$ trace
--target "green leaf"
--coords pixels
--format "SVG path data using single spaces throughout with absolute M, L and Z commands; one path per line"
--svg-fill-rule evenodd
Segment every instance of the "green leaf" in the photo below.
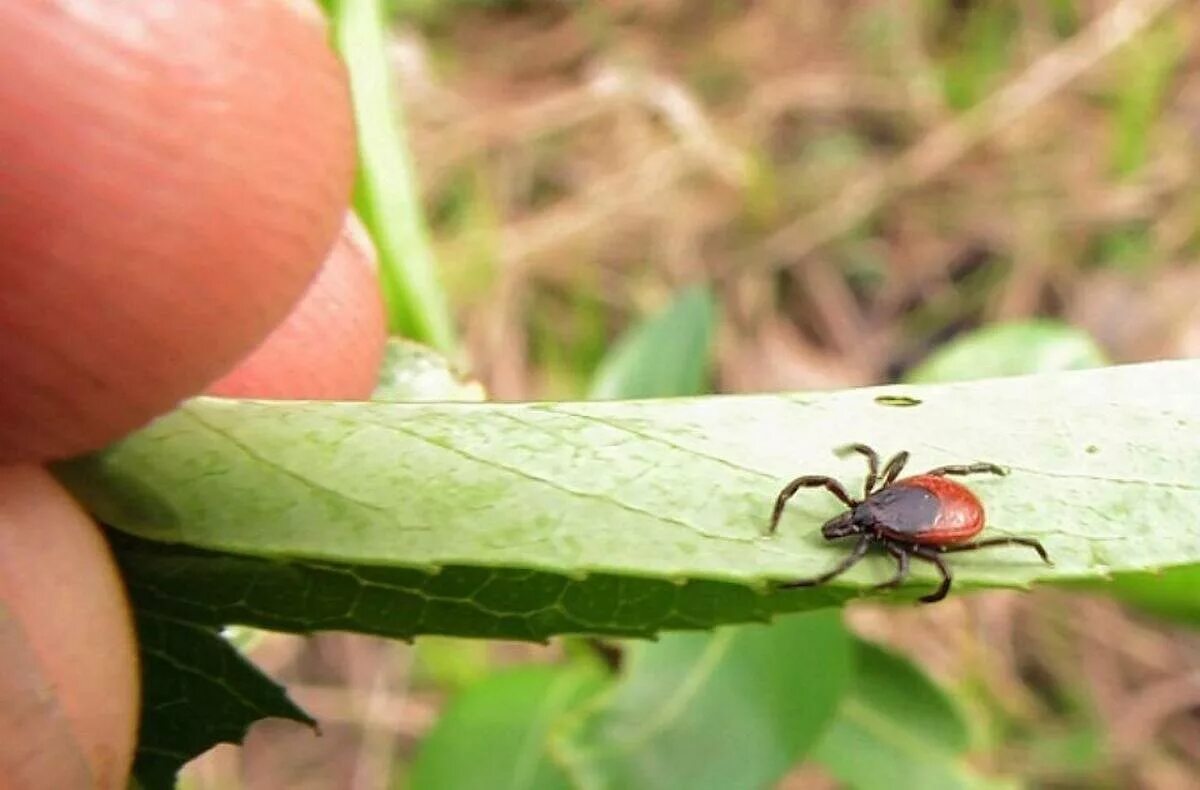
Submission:
M 594 573 L 584 578 L 520 569 L 494 569 L 452 566 L 439 571 L 294 559 L 275 559 L 206 551 L 114 533 L 110 534 L 126 584 L 142 598 L 180 618 L 213 626 L 239 622 L 278 631 L 344 630 L 407 639 L 424 634 L 539 641 L 560 633 L 650 637 L 660 630 L 710 628 L 725 622 L 766 621 L 776 612 L 825 605 L 840 598 L 835 593 L 789 601 L 782 596 L 772 599 L 746 586 L 703 581 L 680 584 L 671 581 Z
M 124 552 L 132 538 L 110 530 L 111 541 L 119 564 L 125 569 L 138 628 L 143 695 L 138 750 L 133 774 L 148 788 L 173 788 L 175 774 L 184 763 L 221 742 L 240 742 L 247 728 L 257 720 L 276 715 L 312 724 L 312 720 L 286 697 L 283 690 L 242 657 L 263 634 L 259 631 L 235 626 L 216 633 L 225 621 L 208 617 L 191 617 L 188 609 L 175 606 L 171 594 L 173 580 L 165 579 L 161 589 L 138 583 L 137 552 Z M 444 359 L 428 348 L 406 340 L 390 339 L 376 396 L 410 399 L 479 400 L 479 388 L 462 383 Z M 280 595 L 296 594 L 294 589 Z
M 684 787 L 692 790 L 763 787 L 777 780 L 819 736 L 849 681 L 852 664 L 850 641 L 835 610 L 788 617 L 767 628 L 761 626 L 721 629 L 715 634 L 672 634 L 655 643 L 632 645 L 627 654 L 627 670 L 618 683 L 560 731 L 554 750 L 567 767 L 576 786 L 626 789 Z
M 281 717 L 316 726 L 314 721 L 289 700 L 282 688 L 266 677 L 213 629 L 154 613 L 134 596 L 135 621 L 140 652 L 142 706 L 138 742 L 133 771 L 134 779 L 148 790 L 166 790 L 175 786 L 175 775 L 183 764 L 220 742 L 240 743 L 250 725 L 262 718 Z
M 410 785 L 414 790 L 505 790 L 565 790 L 571 786 L 561 766 L 554 763 L 548 750 L 549 731 L 564 713 L 596 694 L 608 680 L 604 672 L 593 665 L 580 663 L 564 666 L 532 666 L 495 674 L 456 697 L 424 740 L 411 770 Z
M 818 607 L 846 599 L 890 574 L 886 558 L 873 558 L 824 588 L 773 591 L 768 583 L 816 574 L 844 555 L 845 548 L 823 543 L 817 527 L 842 507 L 822 491 L 807 491 L 793 499 L 774 538 L 761 534 L 779 486 L 798 473 L 828 473 L 858 485 L 864 472 L 856 458 L 835 458 L 832 450 L 854 440 L 871 442 L 884 451 L 912 450 L 911 469 L 982 458 L 1011 468 L 1007 478 L 982 477 L 972 484 L 988 507 L 991 533 L 1038 536 L 1057 563 L 1052 569 L 1016 547 L 953 557 L 958 589 L 1104 579 L 1107 575 L 1200 565 L 1200 452 L 1179 439 L 1200 424 L 1200 363 L 1166 363 L 938 386 L 907 385 L 819 394 L 721 397 L 632 402 L 533 404 L 309 403 L 197 399 L 105 452 L 58 467 L 62 478 L 103 522 L 160 545 L 139 547 L 125 564 L 131 583 L 158 591 L 164 607 L 193 610 L 208 623 L 236 622 L 288 629 L 337 628 L 394 634 L 442 633 L 535 639 L 559 632 L 646 635 L 660 629 L 700 628 Z M 922 565 L 901 594 L 909 599 L 929 590 L 937 577 Z M 916 405 L 888 406 L 897 395 Z
M 372 235 L 379 256 L 380 278 L 392 328 L 395 332 L 449 354 L 455 347 L 454 331 L 444 293 L 437 280 L 436 267 L 421 208 L 416 178 L 404 135 L 400 104 L 392 99 L 393 72 L 387 60 L 387 27 L 381 0 L 328 0 L 334 40 L 348 70 L 358 138 L 359 166 L 355 199 L 356 209 Z
M 986 327 L 964 336 L 938 349 L 905 377 L 908 381 L 916 383 L 946 382 L 1100 367 L 1108 364 L 1105 353 L 1086 332 L 1055 321 L 1035 320 Z
M 848 787 L 865 790 L 913 787 L 932 790 L 987 787 L 996 785 L 970 769 L 964 754 L 968 745 L 968 731 L 955 704 L 920 669 L 901 656 L 864 640 L 856 640 L 857 669 L 851 691 L 844 697 L 834 719 L 813 751 L 813 758 Z
M 1112 579 L 1110 591 L 1125 602 L 1130 603 L 1158 616 L 1200 627 L 1200 565 L 1186 565 L 1167 569 L 1159 573 L 1130 573 L 1118 574 Z
M 711 356 L 710 349 L 716 321 L 716 309 L 713 295 L 707 286 L 698 285 L 686 289 L 663 311 L 626 334 L 604 359 L 594 378 L 590 395 L 592 399 L 668 397 L 706 392 Z

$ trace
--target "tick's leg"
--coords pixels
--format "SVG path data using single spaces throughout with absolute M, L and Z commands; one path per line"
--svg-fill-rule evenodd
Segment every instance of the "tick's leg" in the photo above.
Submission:
M 903 547 L 890 543 L 885 543 L 885 549 L 897 560 L 897 570 L 894 576 L 889 580 L 874 586 L 873 589 L 885 589 L 898 587 L 902 584 L 909 574 L 909 553 Z
M 908 461 L 909 454 L 906 450 L 898 453 L 889 460 L 883 470 L 881 488 L 886 487 L 892 484 L 898 476 Z
M 949 465 L 936 468 L 923 473 L 930 476 L 962 476 L 980 473 L 988 473 L 1003 476 L 1008 474 L 1007 470 L 997 464 L 985 462 L 980 462 L 964 465 Z
M 853 507 L 858 503 L 849 496 L 839 481 L 826 476 L 803 476 L 797 478 L 786 485 L 781 491 L 776 500 L 769 525 L 768 534 L 774 533 L 786 503 L 800 488 L 813 487 L 823 487 L 849 507 Z
M 1053 565 L 1053 561 L 1049 558 L 1048 554 L 1040 542 L 1036 539 L 1016 537 L 1004 537 L 1000 538 L 991 538 L 969 543 L 943 547 L 939 550 L 943 553 L 970 551 L 993 546 L 1020 545 L 1034 549 L 1046 564 Z
M 949 569 L 936 551 L 927 547 L 915 547 L 912 551 L 913 555 L 929 562 L 937 567 L 943 579 L 941 584 L 934 593 L 921 597 L 920 601 L 926 603 L 937 602 L 945 598 L 950 589 L 953 577 Z
M 870 535 L 863 535 L 850 553 L 836 566 L 829 571 L 814 578 L 795 581 L 781 584 L 779 588 L 794 588 L 820 585 L 843 573 L 863 558 L 870 546 L 872 539 Z
M 864 498 L 869 497 L 878 478 L 879 458 L 875 450 L 864 444 L 856 443 L 837 449 L 837 455 L 842 456 L 851 453 L 859 453 L 866 457 L 868 465 L 868 473 L 864 486 Z

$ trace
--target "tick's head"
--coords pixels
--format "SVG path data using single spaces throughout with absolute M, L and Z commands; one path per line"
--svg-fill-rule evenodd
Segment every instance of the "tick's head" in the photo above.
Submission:
M 832 540 L 860 533 L 862 529 L 854 522 L 854 511 L 849 510 L 825 522 L 821 530 L 824 539 Z

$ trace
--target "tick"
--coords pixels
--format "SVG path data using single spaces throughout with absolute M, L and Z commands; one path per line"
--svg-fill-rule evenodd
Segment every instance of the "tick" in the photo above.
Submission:
M 832 541 L 851 536 L 859 536 L 854 548 L 836 567 L 816 577 L 785 583 L 783 589 L 821 585 L 843 573 L 863 558 L 873 544 L 881 545 L 898 563 L 895 575 L 872 589 L 896 588 L 908 577 L 910 560 L 914 557 L 934 564 L 943 580 L 935 592 L 920 598 L 921 602 L 932 603 L 945 599 L 954 578 L 941 555 L 995 546 L 1016 545 L 1032 547 L 1046 564 L 1053 564 L 1041 543 L 1033 538 L 1007 537 L 970 541 L 984 528 L 985 516 L 982 504 L 969 488 L 947 477 L 986 473 L 1005 476 L 1006 470 L 992 463 L 941 466 L 915 476 L 897 479 L 908 460 L 908 452 L 899 452 L 879 471 L 879 454 L 864 444 L 852 444 L 843 449 L 866 457 L 868 468 L 862 501 L 852 498 L 838 480 L 825 476 L 805 475 L 792 480 L 780 491 L 770 520 L 769 535 L 774 533 L 787 501 L 801 488 L 823 487 L 850 508 L 822 525 L 823 538 Z

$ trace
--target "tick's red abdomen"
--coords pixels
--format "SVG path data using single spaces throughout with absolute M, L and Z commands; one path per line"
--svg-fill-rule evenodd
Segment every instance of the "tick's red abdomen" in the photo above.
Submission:
M 893 529 L 886 524 L 882 525 L 883 534 L 904 541 L 926 545 L 952 545 L 968 540 L 980 532 L 984 526 L 984 510 L 978 498 L 966 487 L 945 477 L 939 476 L 920 475 L 895 481 L 889 488 L 904 487 L 922 489 L 936 498 L 938 505 L 935 516 L 923 524 L 896 524 Z

